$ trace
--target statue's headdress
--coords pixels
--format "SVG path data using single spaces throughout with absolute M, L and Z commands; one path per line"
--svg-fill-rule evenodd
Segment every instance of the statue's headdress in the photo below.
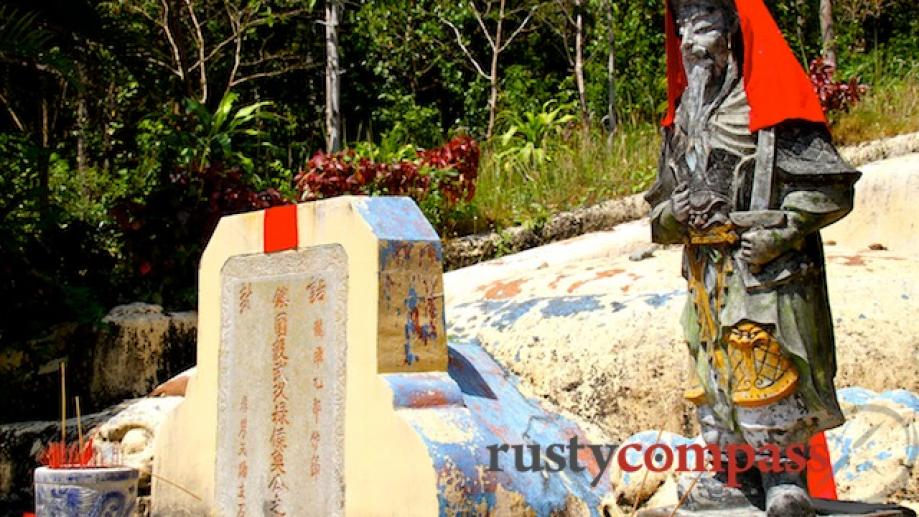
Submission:
M 743 52 L 743 81 L 750 108 L 750 130 L 754 131 L 773 126 L 785 120 L 799 119 L 826 124 L 826 119 L 811 81 L 789 47 L 777 25 L 762 0 L 710 0 L 715 3 L 734 5 L 742 36 Z M 666 128 L 674 123 L 676 107 L 687 85 L 686 73 L 683 68 L 679 37 L 674 14 L 674 10 L 682 0 L 668 0 L 665 17 L 665 29 L 668 93 L 668 109 L 662 123 Z

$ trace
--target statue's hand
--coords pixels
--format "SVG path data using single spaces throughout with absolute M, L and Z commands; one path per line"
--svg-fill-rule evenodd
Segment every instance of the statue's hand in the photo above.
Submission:
M 766 264 L 779 256 L 788 249 L 789 235 L 788 229 L 757 229 L 744 232 L 741 237 L 740 258 L 750 264 L 760 266 Z
M 671 205 L 671 211 L 675 219 L 681 224 L 686 224 L 689 218 L 690 212 L 689 190 L 686 185 L 681 185 L 675 189 L 670 199 Z

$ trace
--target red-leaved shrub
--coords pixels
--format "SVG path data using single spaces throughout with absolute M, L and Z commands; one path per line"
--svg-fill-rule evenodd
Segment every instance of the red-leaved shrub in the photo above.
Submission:
M 825 113 L 832 111 L 847 111 L 853 106 L 858 103 L 861 97 L 867 90 L 867 86 L 859 83 L 857 77 L 850 78 L 849 81 L 834 81 L 833 77 L 836 70 L 833 65 L 825 62 L 822 58 L 818 57 L 811 62 L 809 69 L 810 78 Z
M 443 194 L 450 203 L 454 203 L 461 199 L 469 201 L 475 196 L 475 181 L 477 177 L 480 153 L 477 143 L 471 138 L 467 136 L 459 136 L 452 139 L 439 148 L 418 152 L 421 162 L 437 169 L 452 169 L 457 174 L 448 181 L 442 181 L 439 186 Z
M 301 200 L 313 200 L 351 194 L 377 194 L 409 196 L 420 202 L 436 189 L 449 204 L 456 204 L 460 199 L 471 200 L 474 195 L 480 152 L 478 145 L 471 137 L 461 135 L 452 139 L 439 148 L 417 151 L 415 160 L 404 160 L 391 163 L 377 163 L 350 150 L 333 153 L 317 152 L 294 178 Z

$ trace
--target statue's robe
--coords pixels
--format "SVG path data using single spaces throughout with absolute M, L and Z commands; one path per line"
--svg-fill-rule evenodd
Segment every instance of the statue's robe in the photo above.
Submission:
M 685 244 L 683 274 L 692 286 L 705 288 L 707 296 L 700 298 L 689 294 L 683 316 L 683 327 L 696 373 L 708 403 L 722 425 L 738 430 L 738 408 L 711 380 L 711 353 L 740 322 L 749 321 L 768 328 L 798 372 L 796 390 L 806 406 L 809 433 L 839 426 L 844 420 L 837 401 L 833 381 L 836 370 L 833 325 L 827 293 L 823 249 L 819 230 L 845 216 L 852 208 L 854 184 L 860 175 L 839 156 L 824 125 L 801 121 L 787 121 L 769 129 L 774 133 L 774 159 L 770 199 L 760 201 L 769 209 L 781 211 L 794 231 L 778 243 L 787 251 L 761 268 L 751 267 L 738 257 L 740 240 L 716 245 L 690 244 L 690 227 L 675 220 L 670 199 L 678 185 L 688 185 L 693 199 L 717 213 L 714 219 L 727 220 L 728 214 L 750 210 L 757 148 L 770 140 L 748 130 L 749 108 L 741 79 L 735 79 L 733 87 L 726 88 L 705 121 L 703 131 L 691 131 L 687 116 L 677 115 L 675 124 L 665 129 L 657 180 L 645 197 L 651 206 L 652 241 L 662 244 Z M 706 335 L 706 322 L 717 328 L 714 336 Z

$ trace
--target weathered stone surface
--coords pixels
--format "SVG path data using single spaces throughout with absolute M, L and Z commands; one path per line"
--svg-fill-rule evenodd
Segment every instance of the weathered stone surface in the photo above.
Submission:
M 919 459 L 919 396 L 905 390 L 888 391 L 879 394 L 862 388 L 847 388 L 839 391 L 840 402 L 848 419 L 843 426 L 827 432 L 827 439 L 839 493 L 841 498 L 870 502 L 885 502 L 902 498 L 919 502 L 919 469 L 916 464 Z
M 109 326 L 100 335 L 92 354 L 90 392 L 95 406 L 105 406 L 121 400 L 147 395 L 153 387 L 180 372 L 194 365 L 195 351 L 196 313 L 192 311 L 171 313 L 163 311 L 161 306 L 142 303 L 134 303 L 113 308 L 103 320 Z
M 499 256 L 517 252 L 560 240 L 571 238 L 585 233 L 612 229 L 617 224 L 641 218 L 648 213 L 648 206 L 639 194 L 620 199 L 612 200 L 595 205 L 557 214 L 551 217 L 542 226 L 520 226 L 509 228 L 500 232 L 491 232 L 448 240 L 444 244 L 444 257 L 446 270 L 456 269 Z
M 654 496 L 658 501 L 652 506 L 649 502 L 648 507 L 659 506 L 663 505 L 665 494 L 657 495 L 666 483 L 674 480 L 674 471 L 678 465 L 675 461 L 668 469 L 658 472 L 647 469 L 644 459 L 645 451 L 656 444 L 665 444 L 672 452 L 678 445 L 688 445 L 699 441 L 686 438 L 676 433 L 656 431 L 651 430 L 639 433 L 630 437 L 619 445 L 619 450 L 623 451 L 623 459 L 630 465 L 640 467 L 634 472 L 628 472 L 621 469 L 617 461 L 612 462 L 610 466 L 610 479 L 612 483 L 613 492 L 618 495 L 618 502 L 633 505 L 637 504 L 642 505 Z M 655 465 L 664 465 L 663 460 L 659 457 L 655 459 Z M 634 446 L 641 446 L 637 451 Z
M 59 368 L 61 362 L 67 362 L 67 378 L 70 386 L 87 386 L 90 380 L 89 356 L 99 337 L 98 329 L 94 325 L 65 322 L 49 327 L 45 334 L 24 344 L 21 348 L 12 343 L 0 355 L 0 423 L 53 419 L 60 407 Z M 87 413 L 96 409 L 85 391 L 81 390 L 82 402 Z
M 211 513 L 361 515 L 479 515 L 494 512 L 533 512 L 537 515 L 599 515 L 599 502 L 610 484 L 591 456 L 579 458 L 583 469 L 546 477 L 545 471 L 519 471 L 506 464 L 500 470 L 488 470 L 490 444 L 591 442 L 576 424 L 520 393 L 516 382 L 478 344 L 445 341 L 443 316 L 441 253 L 436 235 L 409 199 L 342 198 L 223 218 L 203 256 L 200 276 L 199 363 L 187 382 L 184 401 L 166 418 L 155 440 L 152 514 L 173 516 Z M 275 249 L 267 244 L 278 220 L 299 229 L 298 240 L 287 240 L 287 248 Z M 324 249 L 337 248 L 343 253 L 337 259 L 321 255 Z M 312 289 L 316 275 L 327 289 Z M 196 497 L 176 488 L 176 483 L 192 489 Z M 284 266 L 298 256 L 308 259 Z
M 670 475 L 663 484 L 645 504 L 644 507 L 649 508 L 663 508 L 672 507 L 678 504 L 679 500 L 678 485 L 675 476 Z
M 263 511 L 266 502 L 273 511 L 294 515 L 340 515 L 344 504 L 344 470 L 342 451 L 344 447 L 345 334 L 347 257 L 342 246 L 328 245 L 284 253 L 232 257 L 222 269 L 222 334 L 226 348 L 219 361 L 218 435 L 233 438 L 218 442 L 216 465 L 217 485 L 234 489 L 221 491 L 216 498 L 219 515 L 250 514 Z
M 196 368 L 192 367 L 168 379 L 154 388 L 149 395 L 150 397 L 167 396 L 177 396 L 184 397 L 185 395 L 188 383 L 195 374 Z
M 847 161 L 856 166 L 893 157 L 919 152 L 919 132 L 915 132 L 867 142 L 851 146 L 840 148 L 840 153 Z
M 166 414 L 181 402 L 181 397 L 161 397 L 157 398 L 142 398 L 125 403 L 124 408 L 98 426 L 93 430 L 94 447 L 104 460 L 122 464 L 138 469 L 140 473 L 138 484 L 140 495 L 149 494 L 153 455 L 153 440 L 159 426 Z
M 846 424 L 826 433 L 839 499 L 872 503 L 891 503 L 915 505 L 919 499 L 919 395 L 905 390 L 888 391 L 879 394 L 867 389 L 855 387 L 839 390 L 838 396 L 846 418 Z M 644 509 L 675 505 L 674 494 L 666 491 L 666 484 L 674 482 L 676 474 L 673 469 L 660 473 L 651 472 L 645 477 L 646 469 L 624 474 L 613 466 L 610 476 L 618 505 L 631 507 L 637 500 Z M 672 433 L 664 432 L 658 440 L 658 431 L 645 431 L 628 438 L 621 446 L 637 442 L 645 448 L 654 443 L 666 444 L 671 448 L 697 441 Z M 641 463 L 638 452 L 629 451 L 629 464 Z M 613 501 L 607 501 L 606 505 L 613 506 Z

